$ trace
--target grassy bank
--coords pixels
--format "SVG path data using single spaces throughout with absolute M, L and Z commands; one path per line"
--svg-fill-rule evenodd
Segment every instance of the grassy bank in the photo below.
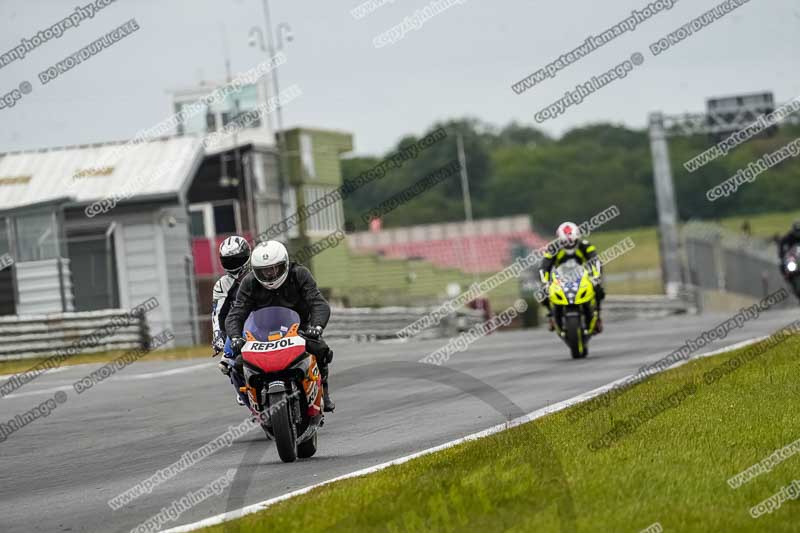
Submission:
M 793 457 L 735 490 L 729 487 L 726 480 L 800 437 L 798 366 L 799 339 L 793 338 L 767 350 L 738 351 L 696 361 L 652 378 L 616 399 L 611 405 L 571 424 L 566 410 L 511 430 L 405 463 L 365 477 L 338 482 L 284 502 L 233 523 L 204 530 L 208 533 L 281 531 L 301 526 L 308 531 L 639 531 L 657 522 L 667 531 L 753 531 L 796 532 L 799 502 L 789 500 L 772 513 L 752 519 L 750 509 L 794 479 L 800 458 Z M 615 422 L 627 421 L 637 413 L 642 423 L 614 438 L 607 438 Z M 652 418 L 641 418 L 644 407 L 669 405 Z M 739 363 L 733 371 L 719 373 L 726 363 L 735 359 Z M 326 454 L 324 430 L 320 440 L 321 454 Z M 679 398 L 673 404 L 665 403 L 668 398 Z

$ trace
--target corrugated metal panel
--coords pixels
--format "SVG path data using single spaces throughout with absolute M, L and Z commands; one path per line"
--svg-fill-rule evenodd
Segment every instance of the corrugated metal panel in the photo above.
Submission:
M 17 311 L 18 315 L 60 312 L 63 311 L 61 288 L 59 284 L 59 268 L 57 259 L 39 261 L 15 263 L 19 298 L 19 305 Z M 69 260 L 62 259 L 62 272 L 66 302 L 66 311 L 74 311 L 71 279 L 69 267 Z
M 121 302 L 128 308 L 152 297 L 159 299 L 159 307 L 147 314 L 151 333 L 156 334 L 167 328 L 171 329 L 175 338 L 171 346 L 188 346 L 194 343 L 193 315 L 192 304 L 195 296 L 186 279 L 185 258 L 191 255 L 186 209 L 176 208 L 155 212 L 147 219 L 140 216 L 118 219 L 119 228 L 117 241 L 119 249 Z M 173 228 L 163 224 L 164 216 L 174 216 L 177 222 Z
M 192 251 L 190 245 L 191 239 L 189 230 L 187 211 L 177 208 L 164 211 L 169 215 L 174 216 L 178 223 L 173 227 L 163 226 L 164 236 L 166 265 L 171 316 L 176 345 L 195 345 L 195 336 L 194 319 L 196 303 L 195 286 L 192 279 L 191 261 L 187 265 L 187 258 L 191 258 Z
M 164 296 L 162 289 L 163 265 L 155 251 L 161 238 L 156 223 L 154 221 L 147 223 L 136 223 L 122 222 L 119 231 L 123 252 L 119 268 L 125 270 L 123 279 L 128 280 L 120 287 L 121 293 L 121 300 L 125 307 L 131 307 L 154 297 L 159 300 L 159 306 L 148 313 L 148 322 L 152 333 L 156 334 L 171 326 L 169 303 Z
M 74 147 L 34 152 L 11 153 L 0 156 L 0 209 L 17 207 L 67 196 L 81 202 L 91 202 L 125 192 L 132 196 L 174 193 L 178 192 L 190 177 L 195 161 L 201 156 L 203 148 L 199 140 L 192 137 L 177 137 L 144 143 L 134 147 L 128 147 L 123 144 L 112 144 L 84 147 Z M 108 167 L 110 174 L 75 178 L 79 171 Z M 30 176 L 30 181 L 26 183 L 10 184 L 7 179 Z

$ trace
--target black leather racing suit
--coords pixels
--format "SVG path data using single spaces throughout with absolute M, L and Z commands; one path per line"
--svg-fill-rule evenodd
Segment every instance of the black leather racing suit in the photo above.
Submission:
M 225 323 L 225 330 L 229 336 L 242 336 L 244 324 L 250 313 L 255 310 L 266 307 L 279 306 L 291 309 L 298 313 L 301 319 L 300 330 L 306 330 L 311 326 L 326 326 L 330 317 L 330 306 L 321 293 L 310 271 L 306 267 L 290 261 L 287 279 L 277 290 L 269 290 L 259 283 L 252 272 L 248 273 L 241 282 L 235 301 L 228 313 Z M 310 352 L 316 356 L 324 384 L 327 389 L 328 366 L 333 357 L 333 352 L 323 340 L 306 339 L 306 344 Z M 241 357 L 237 357 L 237 366 L 241 366 Z

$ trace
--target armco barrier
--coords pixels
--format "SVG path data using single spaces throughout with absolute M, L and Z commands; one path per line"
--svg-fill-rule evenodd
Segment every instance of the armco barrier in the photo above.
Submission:
M 355 340 L 372 340 L 396 338 L 397 332 L 430 312 L 434 307 L 386 307 L 384 308 L 338 308 L 332 310 L 330 322 L 325 330 L 325 338 L 347 338 Z M 685 294 L 678 298 L 673 298 L 662 295 L 612 295 L 607 297 L 603 305 L 603 317 L 609 321 L 637 318 L 654 318 L 677 314 L 694 313 L 696 309 L 691 294 Z M 471 327 L 484 321 L 483 312 L 469 309 L 463 309 L 442 320 L 440 324 L 421 332 L 415 339 L 453 336 Z
M 687 293 L 675 298 L 662 295 L 608 295 L 603 303 L 602 310 L 604 321 L 622 320 L 636 318 L 654 318 L 677 314 L 696 313 L 697 311 L 692 294 Z
M 81 348 L 78 353 L 92 353 L 140 348 L 146 348 L 149 335 L 145 314 L 132 319 L 128 325 L 114 326 L 114 320 L 129 317 L 127 309 L 95 311 L 0 317 L 0 361 L 53 356 L 59 349 L 66 350 L 104 327 L 110 327 L 110 334 L 98 334 L 96 340 Z
M 330 322 L 325 330 L 325 338 L 347 338 L 355 340 L 371 340 L 395 338 L 400 330 L 432 311 L 434 308 L 420 307 L 387 307 L 383 308 L 337 308 L 332 310 Z M 420 334 L 419 338 L 441 337 L 457 333 L 483 321 L 483 314 L 479 311 L 467 309 L 458 312 L 453 316 L 448 317 L 436 327 L 428 329 Z

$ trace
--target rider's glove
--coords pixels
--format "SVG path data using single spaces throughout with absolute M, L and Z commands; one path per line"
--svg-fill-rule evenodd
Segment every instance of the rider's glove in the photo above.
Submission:
M 234 363 L 231 359 L 224 357 L 223 356 L 218 364 L 218 367 L 223 374 L 227 376 L 232 372 Z
M 234 355 L 241 355 L 241 350 L 244 346 L 246 344 L 246 340 L 244 338 L 237 336 L 232 336 L 230 340 L 230 346 L 231 350 Z
M 323 327 L 318 325 L 309 327 L 306 331 L 306 336 L 311 339 L 318 340 L 322 335 Z
M 212 346 L 216 353 L 220 353 L 224 350 L 225 342 L 225 336 L 221 332 L 217 332 L 212 343 Z

